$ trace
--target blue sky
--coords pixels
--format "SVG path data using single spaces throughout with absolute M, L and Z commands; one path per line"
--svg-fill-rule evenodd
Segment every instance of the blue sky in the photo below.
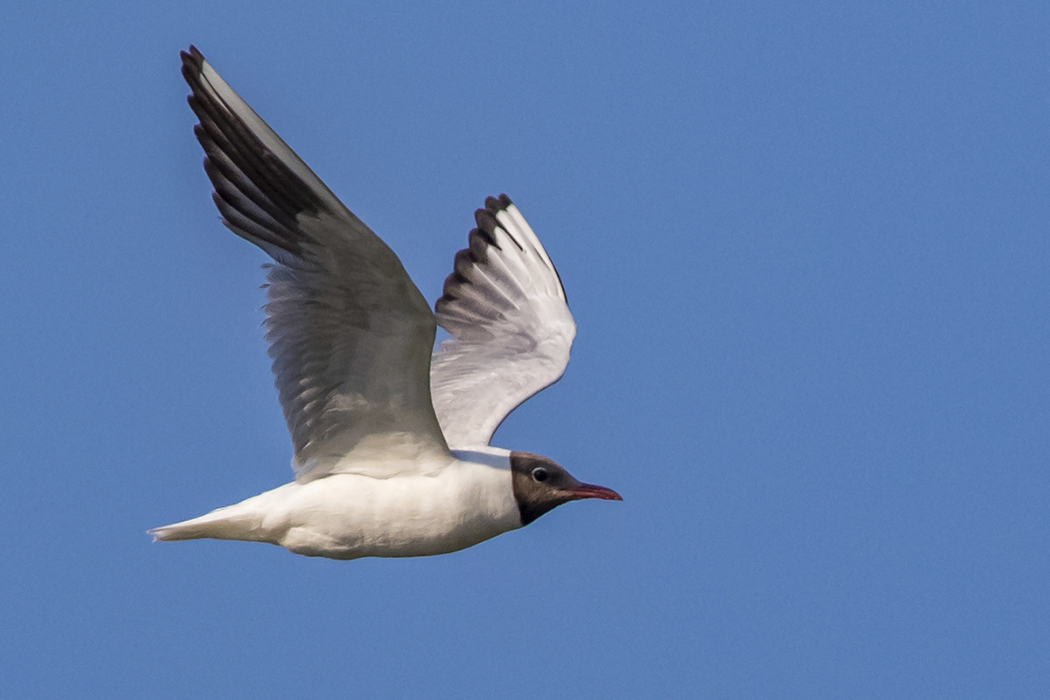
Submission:
M 0 211 L 4 252 L 0 313 L 0 561 L 0 696 L 41 698 L 534 697 L 599 698 L 1043 698 L 1050 675 L 1050 474 L 1050 283 L 1047 4 L 1031 2 L 490 4 L 192 3 L 8 3 L 0 12 Z M 521 530 L 453 555 L 427 559 L 336 562 L 300 558 L 266 545 L 213 542 L 152 544 L 144 530 L 242 499 L 289 480 L 291 448 L 274 391 L 260 326 L 264 254 L 224 230 L 211 203 L 177 56 L 192 42 L 353 210 L 396 250 L 425 296 L 435 299 L 485 195 L 509 193 L 557 263 L 580 331 L 565 379 L 518 410 L 498 431 L 496 444 L 550 455 L 582 479 L 618 489 L 625 502 L 571 504 Z

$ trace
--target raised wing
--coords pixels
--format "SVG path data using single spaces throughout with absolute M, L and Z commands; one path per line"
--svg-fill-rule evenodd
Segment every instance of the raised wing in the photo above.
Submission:
M 293 467 L 299 480 L 309 480 L 337 470 L 388 476 L 432 460 L 419 460 L 420 454 L 448 454 L 430 399 L 429 367 L 436 329 L 435 316 L 393 252 L 336 198 L 324 184 L 260 117 L 226 84 L 193 46 L 188 53 L 182 52 L 182 72 L 193 91 L 187 100 L 201 122 L 194 130 L 206 154 L 205 169 L 214 186 L 214 200 L 228 229 L 264 249 L 277 263 L 269 266 L 266 312 L 267 337 L 275 382 L 295 450 Z
M 507 196 L 486 199 L 486 207 L 475 212 L 477 227 L 469 233 L 469 247 L 456 254 L 453 273 L 445 280 L 444 293 L 435 306 L 438 322 L 453 338 L 442 343 L 432 359 L 431 386 L 435 409 L 448 445 L 458 448 L 485 446 L 507 415 L 530 397 L 558 380 L 566 368 L 576 329 L 558 273 L 533 231 Z

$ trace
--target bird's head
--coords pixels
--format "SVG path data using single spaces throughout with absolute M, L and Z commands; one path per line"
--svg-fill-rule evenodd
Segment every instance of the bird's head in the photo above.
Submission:
M 573 477 L 562 467 L 548 458 L 530 453 L 511 451 L 510 460 L 513 482 L 513 492 L 519 508 L 523 525 L 526 525 L 556 507 L 569 501 L 593 498 L 622 501 L 621 496 L 609 488 L 583 483 Z

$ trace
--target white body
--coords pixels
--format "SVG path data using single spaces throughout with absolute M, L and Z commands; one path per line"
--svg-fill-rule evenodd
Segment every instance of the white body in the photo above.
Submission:
M 429 475 L 418 474 L 385 479 L 347 473 L 335 473 L 309 482 L 296 481 L 188 521 L 159 528 L 152 533 L 161 541 L 206 538 L 264 542 L 282 546 L 296 554 L 342 559 L 371 556 L 382 557 L 428 556 L 460 550 L 522 526 L 519 509 L 513 495 L 508 452 L 489 448 L 484 452 L 455 452 L 446 465 L 436 465 Z

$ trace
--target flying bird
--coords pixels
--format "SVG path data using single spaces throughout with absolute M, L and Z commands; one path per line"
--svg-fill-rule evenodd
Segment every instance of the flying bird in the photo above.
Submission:
M 263 249 L 274 261 L 267 266 L 266 336 L 280 401 L 294 447 L 295 481 L 202 516 L 148 531 L 160 542 L 207 538 L 271 543 L 302 555 L 341 559 L 438 555 L 466 548 L 529 523 L 563 503 L 580 499 L 622 500 L 614 490 L 580 482 L 548 457 L 489 446 L 493 433 L 514 408 L 563 376 L 576 330 L 559 275 L 535 234 L 507 195 L 486 198 L 464 250 L 459 251 L 433 311 L 388 246 L 360 221 L 191 46 L 182 56 L 182 74 L 193 91 L 187 100 L 200 122 L 193 130 L 206 155 L 204 168 L 214 187 L 213 199 L 227 229 Z M 434 350 L 438 324 L 451 336 Z

